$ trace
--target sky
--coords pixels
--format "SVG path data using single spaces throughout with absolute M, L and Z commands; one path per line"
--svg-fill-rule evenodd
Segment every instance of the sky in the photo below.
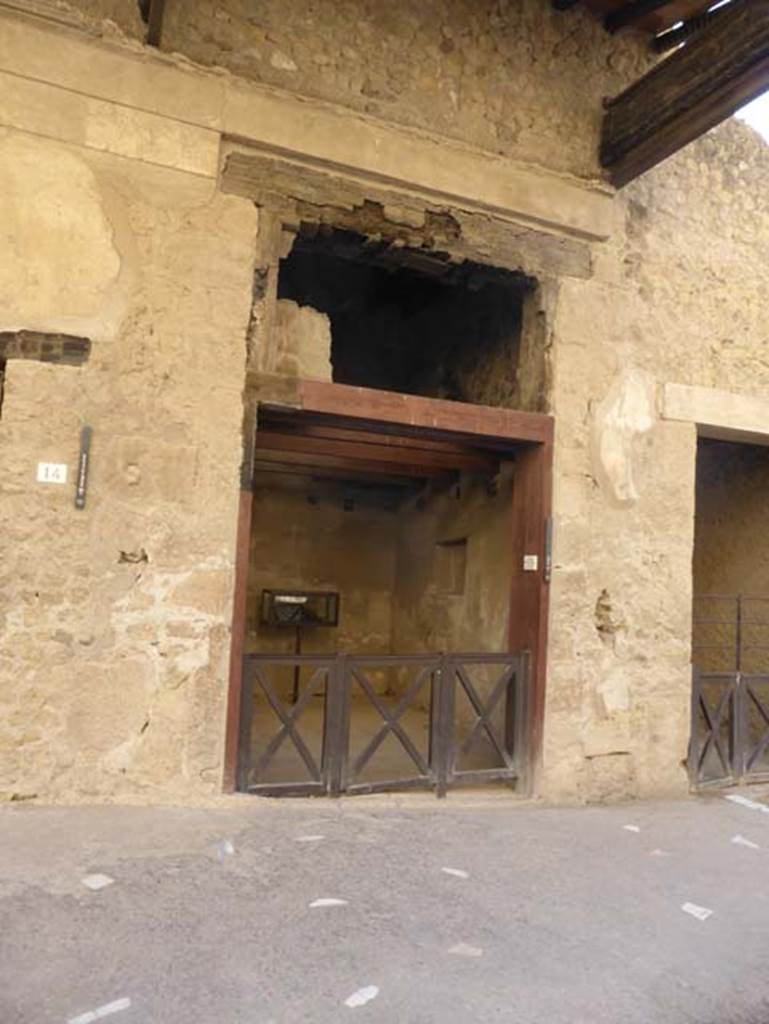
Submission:
M 769 143 L 769 91 L 738 112 L 737 116 L 747 122 L 765 138 Z

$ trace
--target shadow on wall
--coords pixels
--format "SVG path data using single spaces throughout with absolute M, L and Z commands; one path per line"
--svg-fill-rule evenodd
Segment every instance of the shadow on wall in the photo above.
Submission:
M 328 229 L 321 233 L 297 238 L 290 254 L 281 264 L 277 296 L 328 315 L 331 327 L 331 358 L 334 382 L 488 405 L 514 406 L 524 295 L 535 283 L 521 274 L 467 262 L 453 265 L 444 254 L 389 247 L 350 232 Z

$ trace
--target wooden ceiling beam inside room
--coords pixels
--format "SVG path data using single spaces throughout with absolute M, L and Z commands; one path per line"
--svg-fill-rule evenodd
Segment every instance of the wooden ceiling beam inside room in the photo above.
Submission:
M 407 479 L 411 478 L 428 479 L 438 476 L 449 475 L 455 471 L 429 464 L 370 462 L 333 453 L 300 452 L 258 448 L 255 454 L 255 467 L 276 466 L 306 475 L 322 475 L 329 470 L 340 471 L 344 474 L 350 473 L 350 479 L 385 479 L 389 477 Z
M 603 126 L 600 158 L 612 182 L 619 187 L 633 180 L 729 117 L 769 88 L 769 0 L 733 0 L 718 12 L 701 31 L 628 89 L 608 103 Z
M 388 470 L 408 475 L 414 474 L 428 476 L 435 472 L 461 470 L 489 475 L 495 475 L 499 469 L 499 460 L 483 453 L 468 451 L 438 451 L 415 444 L 407 445 L 377 444 L 359 440 L 353 433 L 349 439 L 323 437 L 279 432 L 267 429 L 257 431 L 257 457 L 272 461 L 283 458 L 290 462 L 300 458 L 310 465 L 316 458 L 319 465 L 327 465 L 329 459 L 339 459 L 342 465 L 378 468 L 385 465 Z

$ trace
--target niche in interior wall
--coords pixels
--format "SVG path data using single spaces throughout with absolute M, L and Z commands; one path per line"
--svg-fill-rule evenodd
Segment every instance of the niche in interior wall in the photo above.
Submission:
M 438 588 L 445 593 L 451 595 L 463 595 L 465 591 L 467 560 L 467 538 L 461 538 L 440 542 L 436 545 L 435 562 L 435 577 Z

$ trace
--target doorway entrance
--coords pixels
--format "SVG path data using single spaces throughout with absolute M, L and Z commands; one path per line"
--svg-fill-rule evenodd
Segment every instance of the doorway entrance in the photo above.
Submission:
M 242 619 L 236 620 L 228 752 L 235 789 L 268 795 L 355 793 L 421 787 L 443 794 L 450 785 L 503 780 L 522 792 L 529 786 L 539 738 L 546 631 L 547 551 L 552 421 L 546 416 L 323 382 L 299 381 L 291 409 L 265 396 L 258 407 L 252 488 L 243 498 L 250 528 L 241 534 L 239 565 Z M 337 611 L 324 622 L 322 612 L 310 612 L 300 630 L 286 628 L 263 610 L 276 595 L 285 603 L 287 620 L 294 621 L 295 602 L 334 603 Z
M 769 549 L 763 541 L 769 533 L 769 512 L 765 498 L 769 484 L 769 447 L 701 438 L 698 443 L 694 559 L 692 735 L 689 759 L 691 783 L 698 788 L 769 780 Z

